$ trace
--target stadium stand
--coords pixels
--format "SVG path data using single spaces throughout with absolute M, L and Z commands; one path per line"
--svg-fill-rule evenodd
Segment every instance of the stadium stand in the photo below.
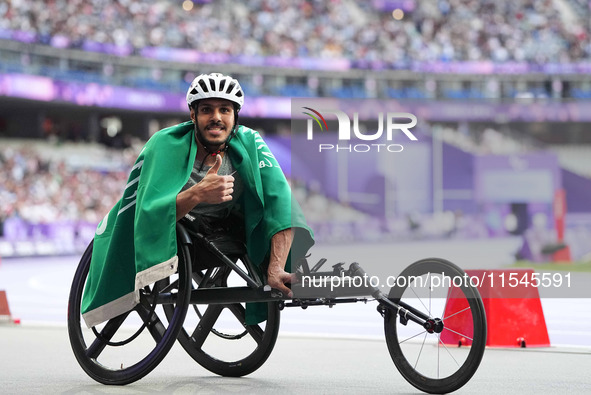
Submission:
M 0 72 L 16 71 L 80 81 L 124 85 L 164 91 L 182 91 L 189 67 L 180 63 L 239 65 L 261 72 L 258 66 L 269 66 L 285 70 L 279 75 L 295 77 L 303 70 L 318 71 L 321 78 L 316 82 L 305 78 L 292 83 L 276 78 L 278 71 L 272 71 L 262 78 L 253 78 L 249 88 L 251 94 L 298 96 L 425 98 L 435 96 L 452 99 L 518 96 L 526 92 L 536 97 L 588 97 L 591 87 L 579 84 L 575 74 L 587 71 L 591 48 L 588 25 L 589 5 L 583 2 L 562 0 L 553 1 L 537 0 L 502 1 L 442 0 L 435 2 L 405 1 L 394 2 L 344 0 L 318 1 L 254 0 L 247 4 L 227 1 L 190 1 L 191 10 L 183 9 L 178 2 L 137 0 L 103 1 L 56 0 L 47 2 L 0 1 L 0 38 L 59 49 L 81 50 L 87 53 L 107 54 L 109 57 L 65 59 L 50 51 L 32 52 L 23 57 L 11 48 L 4 50 Z M 483 87 L 479 78 L 473 76 L 459 85 L 453 74 L 481 74 L 497 72 L 509 74 L 536 74 L 536 78 L 526 78 L 526 87 L 507 77 Z M 406 78 L 413 82 L 409 88 L 366 83 L 367 79 L 382 78 L 370 73 L 377 70 L 398 72 L 394 79 Z M 437 87 L 421 86 L 423 81 L 400 71 L 437 72 L 453 75 L 439 78 Z M 151 62 L 154 66 L 147 68 L 145 62 L 135 61 L 132 68 L 125 58 L 147 58 L 165 62 Z M 369 73 L 321 74 L 322 69 L 341 71 L 364 69 Z M 558 76 L 558 81 L 539 78 L 547 70 Z M 400 20 L 393 18 L 395 6 L 403 13 Z M 350 78 L 356 79 L 354 84 L 343 83 Z M 571 93 L 569 84 L 575 85 Z
M 585 30 L 588 5 L 583 2 L 534 0 L 502 1 L 443 0 L 435 2 L 410 1 L 407 7 L 412 17 L 399 23 L 391 17 L 390 9 L 377 7 L 378 2 L 344 0 L 318 1 L 255 0 L 243 4 L 229 1 L 199 2 L 189 12 L 180 7 L 178 2 L 137 0 L 103 1 L 58 0 L 46 2 L 4 1 L 0 4 L 1 28 L 18 33 L 23 39 L 62 48 L 98 49 L 103 45 L 115 45 L 124 55 L 139 54 L 146 47 L 196 48 L 205 53 L 223 53 L 235 56 L 265 56 L 357 59 L 409 65 L 420 60 L 459 61 L 491 60 L 495 62 L 530 61 L 538 63 L 555 62 L 571 62 L 589 58 L 590 42 Z
M 17 87 L 25 89 L 38 80 L 46 91 L 63 93 L 77 99 L 68 101 L 82 106 L 61 117 L 60 99 L 18 96 L 39 101 L 39 107 L 21 114 L 0 112 L 0 136 L 44 137 L 53 142 L 11 145 L 4 139 L 0 148 L 0 223 L 4 224 L 4 233 L 35 238 L 53 230 L 43 224 L 82 222 L 95 225 L 117 198 L 128 168 L 137 151 L 133 141 L 102 140 L 102 119 L 124 118 L 123 111 L 95 111 L 100 102 L 86 101 L 107 92 L 112 87 L 130 87 L 142 106 L 145 92 L 163 93 L 152 96 L 154 103 L 171 93 L 175 104 L 196 72 L 217 70 L 238 76 L 248 97 L 297 97 L 370 98 L 425 101 L 443 99 L 450 101 L 499 103 L 515 98 L 537 102 L 591 99 L 591 43 L 589 3 L 583 0 L 509 0 L 367 1 L 341 0 L 322 1 L 254 0 L 247 2 L 195 0 L 186 2 L 137 0 L 55 0 L 40 2 L 0 0 L 0 99 L 5 100 L 2 84 L 17 75 Z M 292 179 L 294 191 L 311 216 L 319 239 L 352 240 L 359 236 L 381 238 L 478 236 L 488 233 L 482 218 L 453 210 L 431 213 L 408 213 L 381 223 L 357 209 L 319 194 L 315 187 Z M 424 134 L 442 136 L 444 142 L 472 155 L 519 155 L 542 149 L 555 149 L 563 167 L 583 177 L 573 184 L 589 181 L 589 146 L 571 147 L 585 140 L 580 132 L 570 134 L 555 126 L 533 133 L 535 121 L 526 125 L 490 119 L 466 124 L 455 122 L 424 124 Z M 167 114 L 157 119 L 137 113 L 151 111 L 138 105 L 132 126 L 124 120 L 125 130 L 147 130 L 142 140 L 180 114 Z M 272 134 L 290 127 L 272 118 L 270 124 L 257 123 Z M 91 226 L 69 228 L 76 235 L 93 235 Z M 19 99 L 10 103 L 10 111 L 28 105 Z M 43 125 L 53 118 L 57 125 L 52 132 Z M 85 141 L 82 155 L 77 145 L 63 140 Z M 585 119 L 577 119 L 579 129 L 585 130 Z M 91 141 L 120 148 L 111 150 Z M 13 125 L 24 123 L 16 133 Z

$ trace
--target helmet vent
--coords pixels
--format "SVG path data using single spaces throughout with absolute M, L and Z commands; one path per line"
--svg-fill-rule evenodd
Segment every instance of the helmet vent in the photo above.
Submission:
M 237 113 L 244 103 L 244 93 L 238 81 L 229 76 L 218 73 L 213 73 L 209 74 L 202 74 L 194 78 L 187 92 L 186 98 L 187 104 L 191 107 L 193 103 L 206 98 L 217 98 L 231 101 L 236 105 Z

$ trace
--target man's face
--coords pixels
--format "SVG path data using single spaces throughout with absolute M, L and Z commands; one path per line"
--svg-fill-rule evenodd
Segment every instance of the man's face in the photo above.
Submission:
M 235 122 L 233 102 L 223 99 L 213 99 L 204 99 L 200 101 L 196 110 L 191 109 L 191 119 L 196 123 L 196 132 L 200 134 L 205 144 L 211 147 L 217 147 L 223 144 L 227 139 L 231 132 Z

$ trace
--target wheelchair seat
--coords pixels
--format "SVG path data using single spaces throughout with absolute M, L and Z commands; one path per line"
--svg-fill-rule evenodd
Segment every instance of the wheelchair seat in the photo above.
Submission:
M 234 217 L 230 217 L 220 221 L 215 221 L 205 218 L 200 218 L 194 222 L 189 220 L 185 217 L 178 222 L 184 227 L 188 234 L 191 242 L 191 253 L 193 265 L 193 270 L 201 270 L 223 266 L 224 264 L 211 250 L 216 249 L 235 262 L 247 254 L 243 226 L 238 224 L 238 219 Z

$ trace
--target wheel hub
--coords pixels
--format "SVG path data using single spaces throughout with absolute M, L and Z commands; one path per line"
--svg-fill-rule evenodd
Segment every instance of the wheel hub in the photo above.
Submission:
M 443 331 L 444 325 L 442 320 L 438 318 L 434 318 L 436 319 L 428 319 L 423 325 L 423 326 L 427 331 L 429 333 L 440 333 Z

